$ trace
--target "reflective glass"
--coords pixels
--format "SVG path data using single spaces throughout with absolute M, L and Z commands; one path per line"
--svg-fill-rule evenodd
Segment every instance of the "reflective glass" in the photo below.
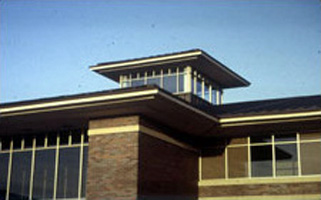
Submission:
M 244 147 L 238 147 L 228 148 L 228 154 L 227 152 L 228 158 L 228 177 L 230 178 L 247 177 L 248 175 L 248 147 L 246 146 Z
M 272 176 L 272 147 L 271 145 L 268 145 L 264 146 L 251 146 L 251 163 L 252 177 L 261 177 Z
M 275 145 L 276 163 L 276 175 L 279 176 L 284 176 L 297 175 L 298 173 L 297 155 L 297 151 L 296 144 L 286 144 L 280 145 L 282 144 L 278 145 Z
M 300 144 L 301 156 L 301 163 L 302 175 L 308 175 L 317 174 L 321 174 L 321 142 L 313 142 L 309 143 L 302 143 Z
M 202 83 L 200 79 L 197 79 L 197 89 L 196 87 L 197 91 L 196 94 L 198 95 L 196 96 L 202 97 Z
M 268 143 L 272 142 L 272 137 L 270 136 L 252 136 L 254 137 L 250 137 L 250 140 L 251 144 L 256 143 Z
M 9 157 L 9 153 L 0 153 L 0 199 L 5 199 L 7 184 L 8 167 Z
M 214 89 L 212 89 L 212 95 L 211 93 L 212 97 L 212 104 L 217 104 L 216 100 L 217 96 L 217 91 Z
M 209 91 L 209 85 L 207 84 L 205 84 L 204 93 L 204 99 L 208 101 L 209 101 L 210 97 L 209 94 L 210 96 Z
M 274 140 L 275 142 L 288 141 L 296 141 L 296 134 L 288 134 L 286 135 L 275 135 Z
M 314 133 L 308 133 L 300 134 L 300 140 L 320 140 L 321 138 L 321 133 L 317 133 L 318 132 Z
M 184 74 L 179 74 L 179 92 L 184 92 L 184 83 L 185 85 L 184 81 L 185 77 Z
M 156 85 L 160 87 L 160 77 L 149 77 L 147 80 L 147 84 L 150 85 Z
M 58 177 L 57 194 L 57 198 L 74 198 L 78 197 L 78 190 L 79 168 L 79 155 L 80 151 L 79 147 L 74 147 L 76 148 L 64 148 L 60 149 L 59 154 L 59 164 Z
M 31 172 L 31 155 L 32 155 L 31 151 L 27 151 L 29 152 L 14 152 L 12 156 L 12 172 L 11 176 L 10 193 L 10 199 L 25 199 L 28 197 L 29 193 L 30 174 Z
M 132 87 L 140 86 L 144 85 L 144 79 L 140 79 L 136 80 L 132 80 Z
M 176 75 L 172 75 L 168 76 L 169 75 L 164 75 L 163 80 L 163 88 L 168 91 L 172 93 L 178 92 L 177 91 L 177 82 Z
M 1 150 L 9 150 L 10 148 L 10 144 L 11 138 L 9 137 L 2 137 L 1 140 Z
M 51 199 L 53 196 L 54 181 L 55 165 L 55 150 L 53 149 L 51 150 L 37 150 L 35 156 L 35 169 L 34 173 L 33 190 L 33 197 L 36 199 Z

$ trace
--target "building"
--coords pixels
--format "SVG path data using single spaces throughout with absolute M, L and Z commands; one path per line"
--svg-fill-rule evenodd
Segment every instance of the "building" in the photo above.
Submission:
M 201 50 L 196 49 L 188 51 L 152 57 L 116 62 L 103 63 L 90 67 L 90 69 L 119 83 L 120 89 L 84 94 L 1 104 L 0 109 L 0 199 L 86 199 L 91 200 L 114 199 L 118 200 L 149 199 L 155 200 L 162 199 L 206 200 L 227 199 L 321 199 L 321 95 L 227 104 L 222 104 L 223 90 L 231 88 L 249 86 L 249 82 Z

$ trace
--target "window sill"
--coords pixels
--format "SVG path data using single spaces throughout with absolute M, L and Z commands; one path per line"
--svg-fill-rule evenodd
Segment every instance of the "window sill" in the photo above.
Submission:
M 270 184 L 291 183 L 295 183 L 316 182 L 321 182 L 321 175 L 312 175 L 310 176 L 300 176 L 302 177 L 297 176 L 281 177 L 274 178 L 270 177 L 252 178 L 245 178 L 225 179 L 213 179 L 203 180 L 199 181 L 198 185 L 201 186 L 215 186 L 234 185 L 238 185 L 265 184 Z

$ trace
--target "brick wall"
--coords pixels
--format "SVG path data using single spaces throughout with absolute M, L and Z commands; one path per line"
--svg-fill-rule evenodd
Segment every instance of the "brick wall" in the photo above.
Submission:
M 239 196 L 265 196 L 274 195 L 272 196 L 281 195 L 299 195 L 316 194 L 320 194 L 321 190 L 321 182 L 314 182 L 310 183 L 297 183 L 263 184 L 242 185 L 220 186 L 203 186 L 199 188 L 199 197 L 218 197 Z
M 138 133 L 133 132 L 131 133 L 119 133 L 103 135 L 94 135 L 89 137 L 89 145 L 88 160 L 86 198 L 89 200 L 134 200 L 137 196 L 138 157 Z M 90 128 L 112 127 L 138 123 L 138 117 L 125 117 L 123 118 L 105 120 L 98 120 L 90 122 Z
M 197 184 L 198 180 L 198 157 L 196 152 L 193 152 L 174 145 L 145 134 L 140 134 L 139 141 L 140 146 L 139 151 L 139 195 L 140 199 L 165 200 L 167 199 L 172 200 L 192 200 L 192 199 L 196 200 L 198 196 L 198 188 Z
M 99 134 L 89 134 L 89 145 L 87 179 L 87 194 L 86 198 L 89 200 L 130 200 L 139 199 L 158 200 L 196 200 L 198 196 L 198 153 L 188 150 L 145 133 L 131 132 L 117 132 L 124 129 L 115 127 L 129 127 L 129 125 L 144 125 L 154 130 L 156 127 L 137 116 L 130 116 L 105 119 L 92 120 L 89 125 L 89 133 L 92 130 L 100 130 Z M 115 133 L 110 133 L 110 129 L 116 132 Z M 101 132 L 102 129 L 107 132 Z

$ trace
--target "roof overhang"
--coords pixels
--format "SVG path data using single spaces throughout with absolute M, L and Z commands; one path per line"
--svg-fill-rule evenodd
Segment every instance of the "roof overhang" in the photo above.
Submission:
M 0 130 L 2 135 L 9 135 L 9 134 L 55 130 L 63 128 L 77 128 L 87 126 L 90 119 L 105 118 L 119 116 L 138 115 L 146 117 L 161 124 L 164 124 L 173 129 L 188 135 L 197 135 L 208 131 L 218 122 L 217 118 L 198 109 L 186 102 L 155 86 L 143 86 L 136 88 L 129 88 L 89 94 L 39 100 L 23 102 L 4 104 L 0 106 Z
M 130 60 L 114 62 L 103 63 L 95 65 L 90 67 L 91 70 L 96 72 L 117 82 L 119 81 L 119 76 L 125 74 L 141 72 L 145 71 L 147 67 L 151 68 L 156 70 L 160 68 L 176 67 L 181 66 L 190 66 L 194 69 L 208 77 L 210 79 L 214 81 L 222 88 L 229 88 L 249 86 L 250 84 L 248 81 L 228 68 L 223 64 L 218 61 L 203 51 L 198 49 L 194 50 L 177 53 L 162 55 L 151 57 Z

